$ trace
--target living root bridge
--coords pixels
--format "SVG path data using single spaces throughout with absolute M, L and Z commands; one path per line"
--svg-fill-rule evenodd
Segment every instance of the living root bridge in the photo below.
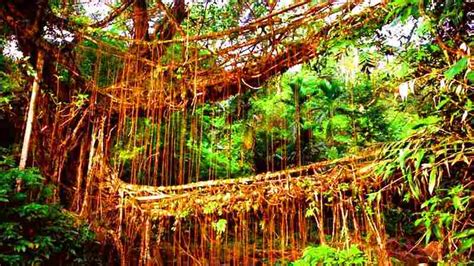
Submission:
M 115 215 L 116 229 L 109 232 L 114 240 L 120 239 L 120 247 L 131 247 L 121 250 L 123 258 L 130 257 L 141 259 L 130 263 L 144 265 L 151 264 L 155 265 L 173 263 L 178 265 L 231 263 L 249 265 L 264 261 L 275 263 L 277 259 L 294 260 L 308 243 L 332 241 L 346 245 L 353 241 L 360 241 L 363 235 L 368 237 L 369 243 L 380 247 L 382 254 L 384 239 L 380 200 L 367 203 L 367 193 L 382 186 L 382 182 L 377 178 L 372 178 L 375 153 L 366 156 L 345 158 L 340 160 L 322 162 L 278 172 L 261 174 L 253 177 L 199 182 L 176 186 L 158 187 L 128 184 L 116 178 L 109 181 L 116 193 L 110 195 L 117 204 Z M 139 243 L 140 249 L 133 249 Z M 168 255 L 175 259 L 171 261 Z
M 130 203 L 149 210 L 151 206 L 155 206 L 161 202 L 167 202 L 165 205 L 173 201 L 184 201 L 199 195 L 205 197 L 210 194 L 233 192 L 240 190 L 255 190 L 259 188 L 283 188 L 289 191 L 289 186 L 296 182 L 315 182 L 317 186 L 332 185 L 342 182 L 346 182 L 348 177 L 360 176 L 363 172 L 368 170 L 363 166 L 369 166 L 369 159 L 373 159 L 374 155 L 359 157 L 351 157 L 338 160 L 320 162 L 301 167 L 297 167 L 281 171 L 264 173 L 250 177 L 218 180 L 211 180 L 173 186 L 149 186 L 130 184 L 122 181 L 118 181 L 119 191 Z M 334 179 L 343 176 L 347 177 L 330 183 L 325 183 L 324 176 Z M 171 211 L 170 216 L 175 216 Z

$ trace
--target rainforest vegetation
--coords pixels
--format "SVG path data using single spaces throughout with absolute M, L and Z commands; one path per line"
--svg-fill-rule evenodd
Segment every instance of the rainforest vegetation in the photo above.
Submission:
M 0 265 L 411 265 L 431 263 L 467 265 L 474 262 L 474 60 L 474 1 L 465 0 L 325 1 L 317 0 L 228 0 L 224 1 L 144 0 L 97 1 L 9 0 L 0 2 Z

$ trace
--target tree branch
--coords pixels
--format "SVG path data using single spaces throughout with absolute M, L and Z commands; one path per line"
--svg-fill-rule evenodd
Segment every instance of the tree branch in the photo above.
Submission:
M 111 12 L 102 20 L 92 24 L 90 27 L 97 28 L 102 28 L 106 26 L 114 20 L 134 2 L 131 0 L 125 0 L 122 4 Z

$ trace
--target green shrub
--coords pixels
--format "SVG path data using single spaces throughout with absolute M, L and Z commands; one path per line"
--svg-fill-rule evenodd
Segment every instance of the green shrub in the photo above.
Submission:
M 325 265 L 362 265 L 367 262 L 364 254 L 357 246 L 352 246 L 348 249 L 338 250 L 332 247 L 325 245 L 321 245 L 319 246 L 310 246 L 306 248 L 303 252 L 302 258 L 292 263 L 295 266 L 316 265 L 320 264 Z
M 53 190 L 52 186 L 44 185 L 44 180 L 36 169 L 21 170 L 15 169 L 0 171 L 0 265 L 34 265 L 51 263 L 58 264 L 91 264 L 95 262 L 97 257 L 95 250 L 98 246 L 94 240 L 95 236 L 89 228 L 70 213 L 61 209 L 59 205 L 50 203 Z M 17 180 L 21 180 L 21 189 L 17 190 Z

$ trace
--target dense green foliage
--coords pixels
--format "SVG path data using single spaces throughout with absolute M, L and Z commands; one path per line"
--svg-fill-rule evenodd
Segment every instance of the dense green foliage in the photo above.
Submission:
M 474 245 L 474 228 L 463 228 L 456 225 L 459 221 L 463 221 L 468 215 L 469 202 L 471 199 L 471 192 L 460 185 L 449 187 L 449 190 L 445 189 L 441 189 L 436 192 L 434 196 L 425 201 L 421 206 L 422 212 L 416 214 L 418 218 L 413 225 L 422 227 L 425 231 L 425 242 L 429 243 L 430 240 L 435 239 L 439 241 L 449 238 L 451 244 L 457 245 L 457 248 L 452 256 L 460 255 L 469 250 Z
M 371 52 L 372 59 L 373 64 L 387 63 L 386 69 L 378 69 L 376 73 L 368 74 L 360 71 L 360 65 L 353 66 L 353 75 L 349 78 L 341 69 L 345 70 L 361 57 L 368 57 L 368 48 L 358 50 L 353 47 L 341 46 L 325 56 L 326 61 L 303 66 L 301 71 L 286 73 L 274 79 L 265 87 L 214 105 L 206 105 L 199 110 L 203 118 L 204 131 L 211 133 L 204 137 L 202 147 L 202 175 L 206 176 L 208 169 L 214 169 L 218 177 L 237 176 L 280 169 L 327 159 L 335 159 L 346 155 L 355 153 L 362 148 L 378 143 L 399 140 L 408 135 L 416 128 L 437 120 L 435 116 L 428 116 L 415 107 L 419 102 L 415 99 L 400 103 L 391 92 L 380 88 L 380 84 L 392 84 L 396 80 L 409 76 L 412 71 L 406 62 L 401 59 L 387 62 L 379 52 Z M 384 76 L 385 72 L 389 73 L 395 67 L 394 76 Z M 301 154 L 301 163 L 297 160 Z
M 365 265 L 367 261 L 363 252 L 356 246 L 352 246 L 346 249 L 338 250 L 334 248 L 330 247 L 326 245 L 321 245 L 319 246 L 310 246 L 306 248 L 303 252 L 302 258 L 292 263 L 291 265 L 298 266 L 325 265 Z
M 61 209 L 57 204 L 51 203 L 54 188 L 44 184 L 44 180 L 35 168 L 22 171 L 14 168 L 0 172 L 0 264 L 5 265 L 33 264 L 53 262 L 58 263 L 76 263 L 80 264 L 98 262 L 97 251 L 98 246 L 94 239 L 94 233 L 83 223 L 71 213 Z M 21 187 L 18 191 L 17 185 L 21 181 Z

